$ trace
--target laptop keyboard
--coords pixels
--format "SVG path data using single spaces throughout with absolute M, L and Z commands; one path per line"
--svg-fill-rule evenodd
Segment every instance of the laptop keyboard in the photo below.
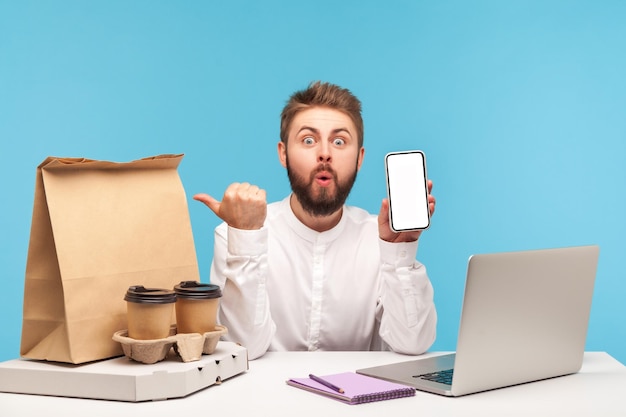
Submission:
M 452 385 L 453 369 L 445 370 L 413 376 L 414 378 L 418 378 L 426 380 L 440 383 L 448 385 Z

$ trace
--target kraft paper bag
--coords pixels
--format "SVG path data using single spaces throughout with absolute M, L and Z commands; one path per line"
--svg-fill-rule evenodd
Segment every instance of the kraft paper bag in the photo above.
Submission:
M 37 168 L 34 205 L 25 278 L 21 355 L 26 358 L 73 363 L 77 364 L 123 355 L 121 345 L 111 339 L 116 331 L 127 329 L 125 293 L 129 286 L 141 284 L 147 287 L 170 288 L 184 280 L 200 280 L 186 197 L 177 169 L 183 155 L 160 155 L 125 163 L 121 163 L 75 158 L 47 158 Z

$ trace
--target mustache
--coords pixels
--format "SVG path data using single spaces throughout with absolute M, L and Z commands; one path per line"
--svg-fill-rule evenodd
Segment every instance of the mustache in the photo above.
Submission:
M 336 177 L 336 173 L 332 167 L 327 163 L 321 163 L 314 169 L 312 173 L 312 177 L 321 172 L 326 172 L 330 173 L 334 177 Z

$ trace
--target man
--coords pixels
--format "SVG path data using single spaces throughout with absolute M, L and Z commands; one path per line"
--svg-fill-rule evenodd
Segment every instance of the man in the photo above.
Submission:
M 424 266 L 415 260 L 420 231 L 395 233 L 389 227 L 388 202 L 384 198 L 378 217 L 345 203 L 364 158 L 361 102 L 348 90 L 328 83 L 314 82 L 306 89 L 293 94 L 282 112 L 278 156 L 281 164 L 286 168 L 293 192 L 286 199 L 267 205 L 265 191 L 249 183 L 234 183 L 227 188 L 221 202 L 206 194 L 195 195 L 194 199 L 202 202 L 224 221 L 215 231 L 215 247 L 210 281 L 223 289 L 219 315 L 220 323 L 228 328 L 229 338 L 246 346 L 250 360 L 259 357 L 269 350 L 377 350 L 389 348 L 400 353 L 419 354 L 427 350 L 435 339 L 437 318 L 433 300 L 433 290 Z M 429 181 L 429 210 L 434 213 L 435 199 L 430 193 L 433 183 Z

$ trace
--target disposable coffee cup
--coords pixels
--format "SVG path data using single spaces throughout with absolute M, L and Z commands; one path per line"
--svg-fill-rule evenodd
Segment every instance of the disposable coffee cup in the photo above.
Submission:
M 214 331 L 216 327 L 216 318 L 219 304 L 219 300 L 222 295 L 220 287 L 216 285 L 212 284 L 201 283 L 196 281 L 183 281 L 174 287 L 176 297 L 175 310 L 176 308 L 177 333 L 204 333 Z
M 167 289 L 151 288 L 145 288 L 142 284 L 129 287 L 124 298 L 127 302 L 128 337 L 139 340 L 145 340 L 162 339 L 170 336 L 170 330 L 176 297 L 175 292 Z

